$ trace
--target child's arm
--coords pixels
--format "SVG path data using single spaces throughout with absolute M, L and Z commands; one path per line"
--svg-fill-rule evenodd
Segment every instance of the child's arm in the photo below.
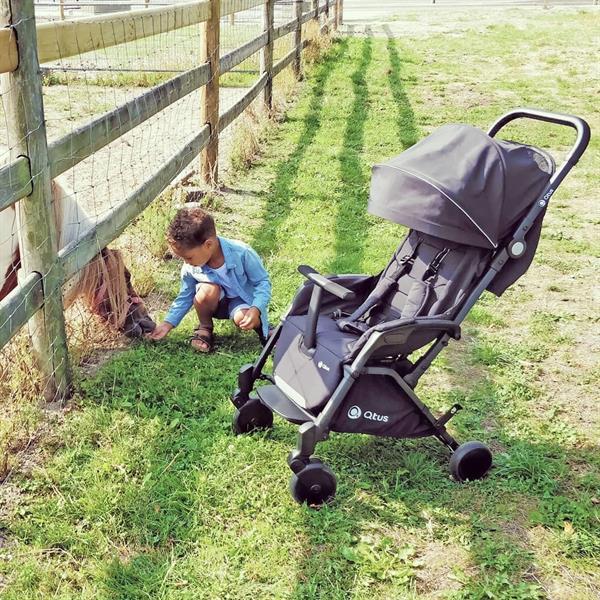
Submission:
M 158 325 L 154 331 L 149 335 L 150 339 L 159 340 L 165 337 L 173 328 L 177 326 L 193 305 L 197 281 L 189 274 L 182 269 L 181 284 L 179 293 L 171 305 L 162 323 Z
M 254 294 L 252 302 L 252 306 L 257 308 L 261 315 L 265 315 L 271 296 L 271 282 L 268 274 L 259 256 L 252 248 L 248 247 L 247 252 L 244 253 L 244 268 L 248 278 L 254 285 Z

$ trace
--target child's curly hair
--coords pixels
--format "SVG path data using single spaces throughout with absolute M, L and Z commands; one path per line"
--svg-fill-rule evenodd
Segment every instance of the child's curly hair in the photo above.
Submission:
M 201 245 L 209 238 L 216 235 L 216 229 L 213 217 L 201 208 L 194 207 L 192 208 L 183 208 L 179 210 L 167 229 L 167 241 L 171 244 L 190 249 Z

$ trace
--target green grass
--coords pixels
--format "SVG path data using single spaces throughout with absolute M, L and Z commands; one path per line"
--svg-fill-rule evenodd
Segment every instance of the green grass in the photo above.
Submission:
M 0 489 L 0 588 L 5 598 L 288 598 L 292 599 L 403 598 L 592 599 L 600 588 L 598 411 L 594 400 L 599 380 L 592 353 L 597 318 L 590 300 L 598 268 L 597 201 L 598 143 L 596 139 L 551 203 L 537 258 L 529 272 L 500 299 L 485 294 L 465 324 L 463 340 L 448 347 L 421 383 L 421 394 L 436 412 L 458 401 L 465 407 L 450 424 L 459 440 L 480 439 L 493 447 L 496 467 L 484 481 L 461 486 L 448 479 L 447 451 L 434 439 L 408 441 L 335 434 L 317 450 L 339 476 L 336 502 L 317 512 L 295 505 L 288 495 L 285 456 L 295 442 L 295 426 L 279 421 L 268 433 L 236 438 L 229 432 L 233 409 L 228 400 L 239 367 L 257 356 L 258 341 L 219 323 L 217 353 L 205 357 L 192 353 L 185 342 L 194 322 L 190 315 L 164 344 L 137 344 L 116 355 L 91 378 L 81 378 L 71 411 L 40 440 Z M 598 129 L 592 63 L 578 57 L 594 55 L 592 12 L 508 11 L 499 14 L 498 24 L 481 32 L 382 39 L 343 38 L 310 72 L 299 101 L 273 135 L 257 165 L 233 182 L 216 216 L 222 234 L 247 239 L 263 256 L 274 281 L 273 320 L 281 314 L 302 279 L 294 269 L 301 261 L 324 271 L 375 272 L 386 262 L 404 232 L 400 227 L 366 215 L 370 165 L 402 151 L 435 127 L 448 122 L 468 122 L 484 128 L 513 106 L 528 105 L 580 114 Z M 523 125 L 510 134 L 564 152 L 572 139 L 570 131 Z M 157 288 L 176 293 L 176 262 L 156 268 Z M 439 25 L 440 13 L 422 12 L 421 25 Z M 160 211 L 149 214 L 148 232 L 162 219 Z M 513 19 L 528 24 L 514 38 Z

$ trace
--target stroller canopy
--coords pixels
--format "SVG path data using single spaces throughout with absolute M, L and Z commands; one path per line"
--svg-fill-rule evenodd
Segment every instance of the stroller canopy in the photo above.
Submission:
M 475 127 L 461 124 L 452 124 L 441 127 L 415 145 L 391 160 L 373 167 L 369 204 L 369 212 L 424 233 L 462 244 L 491 249 L 495 248 L 536 199 L 555 169 L 551 158 L 540 150 L 530 146 L 494 139 Z

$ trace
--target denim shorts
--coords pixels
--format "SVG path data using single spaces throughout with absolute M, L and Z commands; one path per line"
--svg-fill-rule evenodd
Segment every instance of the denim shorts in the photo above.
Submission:
M 219 286 L 221 289 L 219 303 L 216 311 L 213 317 L 217 319 L 233 319 L 234 314 L 240 309 L 247 309 L 251 307 L 239 297 L 230 298 L 226 297 L 223 288 Z M 200 286 L 206 282 L 199 282 L 196 287 L 196 292 L 198 292 Z
M 220 300 L 213 318 L 220 319 L 233 319 L 234 315 L 238 310 L 251 308 L 250 306 L 238 297 L 232 298 L 222 297 Z

